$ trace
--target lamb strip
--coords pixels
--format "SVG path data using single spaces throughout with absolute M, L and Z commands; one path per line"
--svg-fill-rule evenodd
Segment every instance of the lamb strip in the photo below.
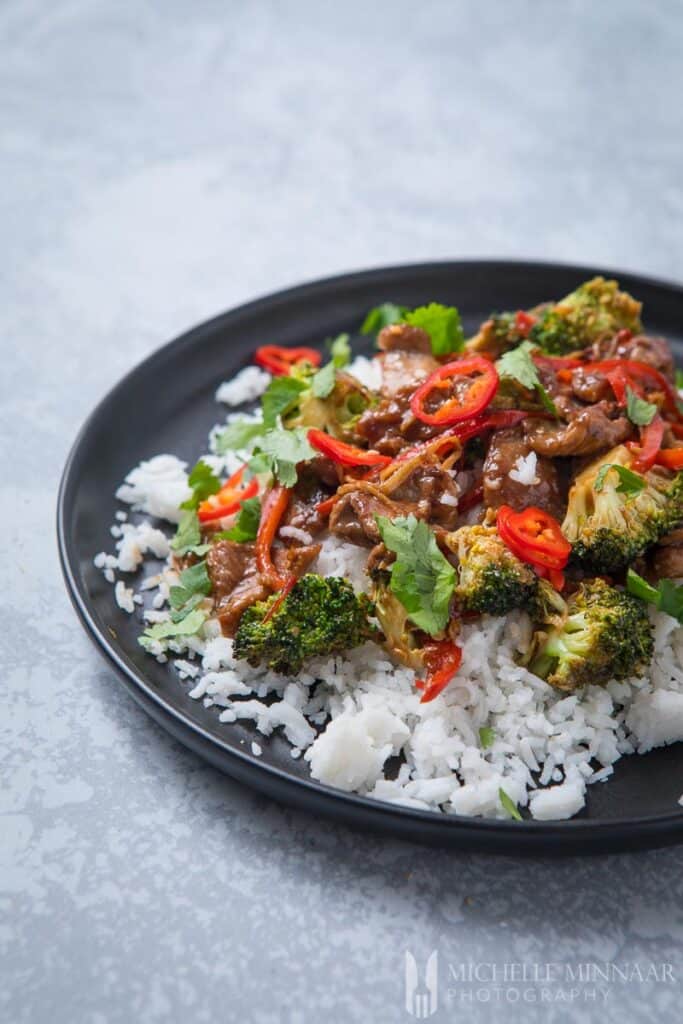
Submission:
M 592 405 L 570 413 L 571 417 L 568 423 L 546 420 L 530 420 L 525 423 L 524 430 L 525 439 L 530 448 L 538 454 L 551 458 L 565 456 L 582 456 L 605 451 L 621 443 L 633 435 L 633 426 L 624 415 L 614 415 L 619 412 L 613 402 L 602 401 Z
M 255 545 L 250 543 L 240 543 L 222 540 L 213 544 L 207 555 L 207 571 L 212 584 L 212 594 L 217 615 L 224 635 L 233 637 L 243 612 L 255 602 L 265 599 L 274 591 L 257 571 Z M 273 550 L 273 559 L 276 569 L 284 576 L 293 574 L 299 577 L 305 573 L 320 552 L 320 544 L 293 547 L 278 547 Z
M 385 327 L 380 331 L 377 340 L 378 347 L 381 351 L 388 352 L 396 351 L 424 353 L 431 356 L 432 352 L 431 342 L 429 334 L 421 328 L 405 324 L 394 324 Z
M 677 579 L 683 577 L 683 527 L 673 531 L 661 539 L 653 554 L 653 568 L 657 578 Z
M 541 456 L 537 456 L 535 482 L 529 485 L 522 484 L 509 476 L 510 470 L 514 469 L 519 458 L 528 456 L 532 450 L 520 427 L 510 428 L 493 433 L 483 468 L 484 505 L 498 509 L 502 505 L 510 505 L 513 509 L 520 511 L 530 506 L 536 506 L 548 512 L 557 518 L 561 518 L 564 512 L 556 466 L 552 461 Z

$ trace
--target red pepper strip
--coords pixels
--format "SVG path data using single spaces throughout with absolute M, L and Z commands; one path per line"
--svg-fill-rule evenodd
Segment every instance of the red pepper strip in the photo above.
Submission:
M 633 386 L 632 382 L 648 383 L 656 389 L 664 393 L 666 400 L 665 404 L 668 411 L 672 413 L 679 419 L 683 418 L 679 408 L 680 399 L 674 385 L 659 371 L 648 364 L 633 360 L 621 359 L 611 359 L 585 364 L 585 370 L 592 373 L 597 372 L 607 375 L 610 371 L 620 368 L 630 379 L 629 384 Z
M 437 426 L 448 426 L 476 416 L 486 408 L 494 396 L 498 386 L 498 374 L 493 364 L 479 356 L 474 356 L 445 364 L 432 373 L 416 391 L 411 400 L 411 410 L 414 416 L 422 422 Z M 458 379 L 471 382 L 462 395 L 455 394 L 448 398 L 432 413 L 425 408 L 425 401 L 436 392 L 449 390 Z
M 672 449 L 661 449 L 658 453 L 655 460 L 657 464 L 673 470 L 680 470 L 683 466 L 683 448 L 674 448 Z
M 483 501 L 484 490 L 482 485 L 478 485 L 473 487 L 458 499 L 458 513 L 463 513 L 468 511 L 479 503 Z
M 258 348 L 254 356 L 255 362 L 275 376 L 284 376 L 289 374 L 292 366 L 299 362 L 308 362 L 315 366 L 319 366 L 321 362 L 321 354 L 315 350 L 305 347 L 286 348 L 274 345 L 266 345 Z
M 549 569 L 561 571 L 566 566 L 571 550 L 571 544 L 566 540 L 556 519 L 546 512 L 536 507 L 531 506 L 518 513 L 508 506 L 504 505 L 498 509 L 497 523 L 499 535 L 508 548 L 522 561 Z
M 261 517 L 256 539 L 256 555 L 257 569 L 273 589 L 279 590 L 287 584 L 289 578 L 280 576 L 272 561 L 271 547 L 281 520 L 287 508 L 291 493 L 290 489 L 278 484 L 271 489 L 263 498 Z
M 547 356 L 539 353 L 535 353 L 531 355 L 535 364 L 542 367 L 546 367 L 556 371 L 567 370 L 572 370 L 585 365 L 582 360 L 572 357 L 565 357 Z
M 541 578 L 547 579 L 556 591 L 561 592 L 565 586 L 565 577 L 563 572 L 559 570 L 549 569 L 539 565 L 534 565 L 534 569 L 537 575 Z
M 316 509 L 317 514 L 323 517 L 328 515 L 338 500 L 338 495 L 336 494 L 324 500 L 317 504 Z
M 287 579 L 282 589 L 266 614 L 263 619 L 263 623 L 268 622 L 281 606 L 286 598 L 293 588 L 297 580 L 296 575 L 292 574 Z
M 336 463 L 345 466 L 386 466 L 392 462 L 392 458 L 372 450 L 364 450 L 333 438 L 323 431 L 316 429 L 309 429 L 307 436 L 309 442 L 315 449 L 328 457 Z
M 667 423 L 667 425 L 677 439 L 683 439 L 683 423 Z
M 627 443 L 628 448 L 634 456 L 631 468 L 640 473 L 646 472 L 654 465 L 662 444 L 665 428 L 665 424 L 660 415 L 655 415 L 650 424 L 640 427 L 640 434 L 641 442 L 639 446 L 632 442 Z
M 515 314 L 515 328 L 519 334 L 526 338 L 537 320 L 536 316 L 521 310 Z
M 426 703 L 436 698 L 444 689 L 456 673 L 462 661 L 462 649 L 448 640 L 428 642 L 425 646 L 425 664 L 427 671 L 426 680 L 416 680 L 416 687 L 423 691 L 420 703 Z
M 258 491 L 258 481 L 253 479 L 243 487 L 240 486 L 246 466 L 242 466 L 226 482 L 217 493 L 211 496 L 199 504 L 197 512 L 200 522 L 205 523 L 224 518 L 238 510 L 242 501 L 254 496 Z

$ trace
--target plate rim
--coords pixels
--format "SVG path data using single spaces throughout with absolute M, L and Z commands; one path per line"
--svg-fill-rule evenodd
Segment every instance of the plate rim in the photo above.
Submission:
M 229 775 L 231 771 L 209 756 L 211 750 L 232 762 L 253 787 L 268 791 L 264 780 L 275 782 L 283 792 L 291 789 L 290 801 L 306 808 L 305 795 L 325 813 L 357 810 L 361 817 L 377 819 L 377 829 L 388 832 L 410 832 L 409 839 L 447 844 L 465 846 L 508 855 L 513 842 L 520 842 L 520 853 L 555 853 L 548 845 L 570 840 L 589 843 L 589 850 L 571 849 L 568 854 L 604 852 L 624 847 L 625 841 L 651 846 L 683 842 L 683 807 L 670 813 L 598 820 L 582 818 L 546 821 L 478 818 L 399 805 L 334 788 L 308 777 L 302 778 L 229 745 L 163 698 L 150 681 L 127 660 L 94 618 L 68 529 L 68 508 L 78 486 L 77 463 L 94 423 L 102 417 L 131 380 L 161 358 L 166 358 L 230 322 L 273 302 L 284 303 L 317 292 L 388 276 L 397 278 L 466 267 L 482 269 L 528 268 L 530 272 L 561 271 L 588 275 L 603 274 L 677 293 L 683 302 L 683 283 L 610 267 L 600 268 L 560 261 L 489 257 L 400 263 L 338 273 L 269 292 L 212 316 L 169 339 L 138 362 L 106 391 L 83 422 L 69 450 L 60 478 L 56 509 L 56 530 L 60 565 L 70 600 L 85 631 L 135 701 L 174 737 Z M 431 837 L 411 834 L 411 822 L 415 833 L 422 827 L 429 830 Z M 499 839 L 505 848 L 496 851 L 494 843 Z

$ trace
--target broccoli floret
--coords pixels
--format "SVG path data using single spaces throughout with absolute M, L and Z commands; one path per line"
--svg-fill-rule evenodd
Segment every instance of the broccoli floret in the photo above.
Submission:
M 466 347 L 470 350 L 477 352 L 484 352 L 497 358 L 509 349 L 517 347 L 526 337 L 526 332 L 521 330 L 517 321 L 517 314 L 513 312 L 503 312 L 501 313 L 492 313 L 488 320 L 482 323 L 476 335 L 467 341 Z
M 234 641 L 234 656 L 247 660 L 253 666 L 264 664 L 273 671 L 288 675 L 297 675 L 306 659 L 350 649 L 375 636 L 376 631 L 367 619 L 373 608 L 365 595 L 357 596 L 349 582 L 341 578 L 307 574 L 300 578 L 286 597 L 266 621 L 267 614 L 278 599 L 277 594 L 254 604 L 245 611 L 240 621 Z
M 620 492 L 621 480 L 617 470 L 608 471 L 600 483 L 601 490 L 596 491 L 595 487 L 602 467 L 608 465 L 628 466 L 631 458 L 626 446 L 618 446 L 585 469 L 576 479 L 570 491 L 566 516 L 562 526 L 563 533 L 572 544 L 574 557 L 587 567 L 597 572 L 612 573 L 623 569 L 661 537 L 683 522 L 683 472 L 673 476 L 656 466 L 641 477 L 645 485 L 640 491 Z
M 619 291 L 617 281 L 607 281 L 601 277 L 596 277 L 582 285 L 563 299 L 545 309 L 531 330 L 528 338 L 547 353 L 560 355 L 586 347 L 603 335 L 613 335 L 623 328 L 637 333 L 642 330 L 640 315 L 642 304 L 633 299 L 628 293 Z
M 462 527 L 448 536 L 448 547 L 458 556 L 458 581 L 454 594 L 457 603 L 462 611 L 503 615 L 515 608 L 527 607 L 537 594 L 538 578 L 531 568 L 516 557 L 503 543 L 494 526 L 473 525 Z
M 610 586 L 600 578 L 582 584 L 576 593 L 569 599 L 566 616 L 561 624 L 554 625 L 538 639 L 536 652 L 530 664 L 530 670 L 560 690 L 572 690 L 587 684 L 602 685 L 613 679 L 621 679 L 641 672 L 650 662 L 653 652 L 652 631 L 645 604 L 626 592 Z

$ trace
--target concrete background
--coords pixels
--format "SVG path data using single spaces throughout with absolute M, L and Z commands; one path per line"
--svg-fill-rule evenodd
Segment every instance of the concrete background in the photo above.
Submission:
M 15 1024 L 183 1021 L 394 1022 L 410 1019 L 403 1008 L 403 952 L 411 948 L 421 965 L 433 948 L 441 957 L 441 1005 L 434 1020 L 675 1021 L 680 1013 L 683 922 L 683 850 L 551 864 L 461 856 L 358 835 L 270 803 L 222 777 L 169 740 L 128 699 L 91 648 L 68 604 L 57 567 L 53 526 L 55 491 L 66 452 L 84 416 L 122 373 L 172 335 L 229 306 L 303 279 L 370 265 L 443 257 L 509 255 L 594 262 L 683 279 L 682 186 L 683 5 L 675 2 L 377 2 L 130 2 L 7 0 L 0 5 L 0 232 L 4 254 L 0 276 L 2 585 L 0 851 L 0 1019 Z M 457 985 L 446 967 L 469 961 L 485 966 L 550 961 L 566 973 L 541 1005 L 542 983 Z M 577 985 L 566 978 L 567 964 L 673 964 L 674 979 Z

